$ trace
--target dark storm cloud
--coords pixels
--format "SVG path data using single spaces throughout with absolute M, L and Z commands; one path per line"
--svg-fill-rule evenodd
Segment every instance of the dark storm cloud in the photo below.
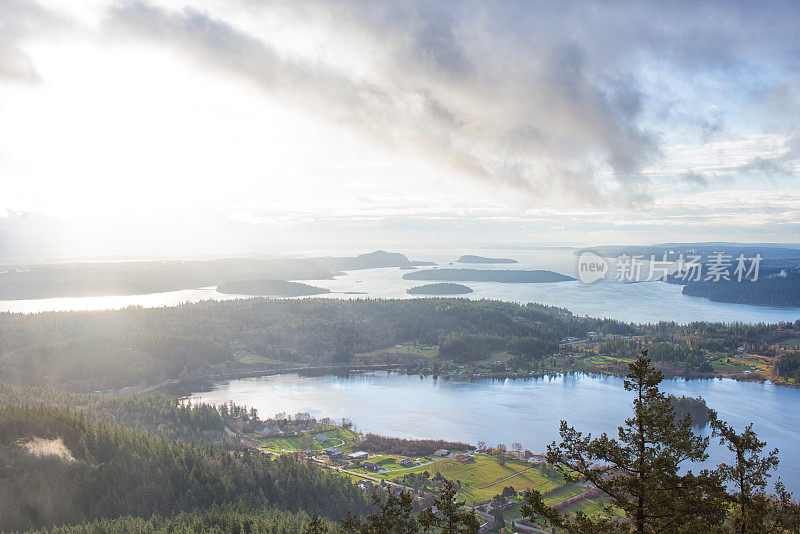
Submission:
M 800 48 L 795 25 L 800 9 L 791 2 L 775 2 L 768 5 L 724 2 L 501 2 L 357 1 L 294 2 L 242 0 L 255 17 L 275 9 L 294 17 L 294 22 L 327 24 L 332 30 L 360 42 L 377 60 L 372 75 L 358 77 L 317 61 L 283 57 L 271 44 L 269 35 L 253 35 L 213 13 L 194 9 L 169 10 L 144 2 L 127 3 L 112 10 L 113 28 L 132 38 L 163 42 L 180 50 L 204 66 L 240 76 L 264 89 L 332 120 L 348 124 L 371 139 L 417 150 L 466 174 L 526 191 L 529 195 L 566 194 L 591 202 L 640 202 L 647 199 L 647 181 L 640 171 L 660 157 L 661 132 L 651 113 L 673 99 L 687 98 L 704 85 L 741 87 L 741 93 L 760 94 L 796 69 Z M 726 120 L 719 111 L 707 112 L 688 103 L 692 120 L 682 122 L 706 140 L 719 132 Z M 667 90 L 653 84 L 660 75 L 679 82 Z M 765 172 L 767 163 L 755 162 L 759 168 L 741 167 L 738 172 Z M 609 191 L 622 187 L 628 199 Z M 775 173 L 787 168 L 774 165 Z

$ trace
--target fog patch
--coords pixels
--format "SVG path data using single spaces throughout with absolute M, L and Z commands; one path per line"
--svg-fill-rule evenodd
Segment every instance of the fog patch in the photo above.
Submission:
M 25 442 L 20 443 L 21 447 L 30 454 L 37 457 L 55 457 L 60 459 L 67 463 L 72 463 L 77 461 L 63 442 L 61 438 L 53 439 L 46 439 L 37 437 Z

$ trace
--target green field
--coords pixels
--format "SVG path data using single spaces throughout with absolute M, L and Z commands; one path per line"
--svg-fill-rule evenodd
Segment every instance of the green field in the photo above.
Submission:
M 582 486 L 574 484 L 570 484 L 562 487 L 545 496 L 544 499 L 545 504 L 551 506 L 565 500 L 580 494 L 586 491 L 586 488 Z
M 356 354 L 355 357 L 360 358 L 377 358 L 384 354 L 408 354 L 432 359 L 438 356 L 438 349 L 425 349 L 413 343 L 404 343 L 395 346 L 366 353 Z
M 514 357 L 512 354 L 505 352 L 501 352 L 503 353 L 493 354 L 481 360 L 476 361 L 473 363 L 480 365 L 488 365 L 493 364 L 498 362 L 505 363 Z
M 711 364 L 714 370 L 721 372 L 738 373 L 746 371 L 765 373 L 769 374 L 771 369 L 771 363 L 768 358 L 756 356 L 744 355 L 738 355 L 736 356 L 725 356 L 712 360 Z
M 562 481 L 547 477 L 529 463 L 510 459 L 505 460 L 505 465 L 501 466 L 496 458 L 479 454 L 474 462 L 462 463 L 455 460 L 445 459 L 427 466 L 423 466 L 408 470 L 403 473 L 428 471 L 433 476 L 439 471 L 447 480 L 461 481 L 462 487 L 458 498 L 466 500 L 468 504 L 486 501 L 502 491 L 505 486 L 512 486 L 519 492 L 534 488 L 542 492 L 550 490 L 558 486 Z M 396 478 L 391 472 L 376 476 L 383 478 Z
M 351 450 L 359 440 L 359 434 L 353 431 L 339 427 L 335 427 L 331 429 L 323 431 L 310 431 L 299 436 L 285 437 L 257 438 L 260 447 L 280 452 L 287 451 L 322 450 L 329 447 L 337 447 L 344 451 Z M 315 436 L 321 433 L 331 438 L 336 441 L 328 441 L 321 444 L 316 441 Z
M 242 364 L 249 365 L 277 365 L 281 364 L 281 362 L 251 353 L 246 353 L 238 357 L 237 361 Z
M 780 345 L 781 347 L 790 348 L 800 348 L 800 338 L 790 338 L 792 339 L 787 339 L 781 342 Z

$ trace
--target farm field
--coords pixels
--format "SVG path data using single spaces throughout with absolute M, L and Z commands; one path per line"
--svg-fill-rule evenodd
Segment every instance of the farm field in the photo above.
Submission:
M 366 353 L 355 354 L 354 357 L 358 359 L 377 359 L 386 354 L 395 355 L 407 355 L 423 357 L 428 359 L 432 359 L 438 357 L 438 349 L 425 348 L 410 342 L 401 344 L 391 347 L 377 350 Z
M 629 357 L 612 355 L 605 355 L 595 354 L 584 359 L 585 362 L 594 365 L 614 365 L 631 363 L 634 359 Z
M 544 501 L 547 505 L 551 506 L 565 500 L 576 496 L 586 491 L 586 488 L 582 486 L 574 484 L 566 485 L 552 492 L 544 497 Z
M 505 363 L 512 359 L 513 355 L 507 352 L 503 352 L 499 353 L 493 354 L 481 360 L 473 362 L 474 364 L 483 365 L 488 365 L 496 363 Z
M 254 436 L 258 441 L 259 447 L 278 452 L 293 451 L 303 451 L 308 450 L 319 451 L 329 447 L 335 447 L 345 451 L 351 450 L 355 444 L 359 441 L 359 434 L 353 431 L 339 427 L 334 427 L 333 429 L 322 431 L 310 431 L 298 436 L 261 438 Z M 315 438 L 318 434 L 322 434 L 332 439 L 322 443 L 318 442 Z
M 430 465 L 409 470 L 402 473 L 429 471 L 433 477 L 437 471 L 449 480 L 459 481 L 462 485 L 458 498 L 466 500 L 470 504 L 487 501 L 502 491 L 503 487 L 510 486 L 520 492 L 530 489 L 536 489 L 543 492 L 553 489 L 563 482 L 559 479 L 548 477 L 529 463 L 510 459 L 505 460 L 505 465 L 501 465 L 496 458 L 478 454 L 474 462 L 461 463 L 452 459 L 444 459 Z M 386 473 L 376 476 L 397 481 L 393 474 Z
M 743 354 L 734 356 L 725 356 L 717 358 L 711 361 L 714 370 L 719 372 L 742 373 L 749 371 L 753 373 L 759 373 L 768 376 L 772 375 L 773 367 L 773 361 L 768 357 L 749 354 Z

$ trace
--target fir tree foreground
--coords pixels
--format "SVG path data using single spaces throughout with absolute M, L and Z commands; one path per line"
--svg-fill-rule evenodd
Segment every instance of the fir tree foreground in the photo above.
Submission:
M 709 438 L 692 433 L 690 416 L 678 420 L 667 395 L 658 389 L 664 375 L 654 368 L 645 350 L 631 365 L 623 387 L 634 393 L 633 414 L 619 429 L 616 440 L 604 434 L 597 438 L 583 434 L 562 420 L 560 429 L 561 443 L 548 446 L 547 460 L 561 470 L 567 481 L 591 483 L 610 499 L 602 517 L 591 517 L 579 511 L 571 518 L 546 505 L 537 490 L 527 491 L 522 511 L 534 523 L 573 533 L 650 533 L 800 532 L 800 508 L 778 481 L 775 495 L 769 495 L 766 490 L 769 473 L 778 463 L 776 450 L 761 458 L 764 442 L 759 442 L 750 425 L 739 435 L 712 412 L 710 416 L 715 436 L 735 454 L 735 463 L 693 472 L 690 465 L 708 459 Z M 725 483 L 734 488 L 733 493 L 726 490 Z

